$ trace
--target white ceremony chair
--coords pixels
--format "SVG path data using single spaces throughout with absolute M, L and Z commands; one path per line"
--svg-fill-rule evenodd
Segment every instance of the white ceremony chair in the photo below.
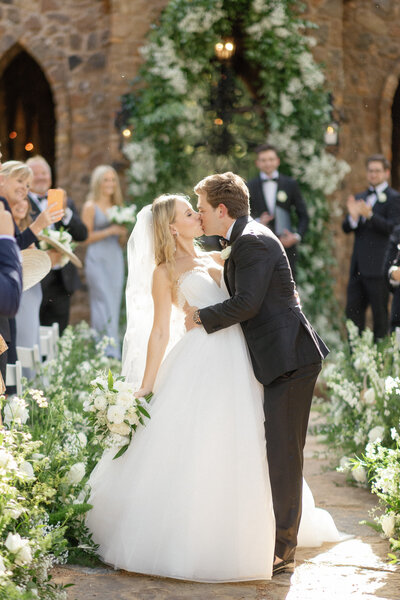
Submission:
M 35 372 L 35 374 L 40 370 L 41 366 L 41 358 L 39 348 L 37 344 L 36 344 L 31 348 L 20 346 L 16 347 L 18 360 L 21 364 L 21 366 Z
M 41 349 L 40 347 L 42 357 L 46 356 L 48 361 L 56 357 L 58 352 L 59 328 L 59 324 L 54 322 L 52 326 L 40 326 L 40 337 L 43 342 L 41 340 Z M 49 352 L 48 355 L 45 351 Z
M 16 392 L 18 396 L 22 396 L 23 389 L 22 382 L 22 367 L 21 362 L 17 360 L 15 364 L 7 364 L 6 369 L 6 386 L 16 386 Z

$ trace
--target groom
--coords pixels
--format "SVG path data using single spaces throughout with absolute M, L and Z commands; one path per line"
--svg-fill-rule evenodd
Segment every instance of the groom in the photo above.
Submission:
M 231 298 L 219 304 L 200 309 L 189 307 L 186 317 L 187 330 L 200 325 L 210 334 L 237 323 L 241 324 L 248 346 L 256 378 L 264 385 L 264 406 L 268 464 L 276 523 L 275 561 L 272 572 L 293 571 L 298 529 L 301 515 L 303 452 L 311 403 L 315 384 L 321 368 L 321 361 L 328 353 L 328 349 L 313 329 L 301 310 L 287 257 L 280 240 L 267 228 L 249 217 L 249 192 L 243 179 L 231 172 L 209 176 L 198 183 L 194 190 L 198 197 L 198 206 L 205 235 L 223 235 L 228 245 L 225 251 L 224 279 Z

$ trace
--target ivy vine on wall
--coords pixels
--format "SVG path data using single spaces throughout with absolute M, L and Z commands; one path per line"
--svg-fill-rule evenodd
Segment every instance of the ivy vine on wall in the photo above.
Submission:
M 144 63 L 130 93 L 123 97 L 123 111 L 133 135 L 123 151 L 131 163 L 129 170 L 130 191 L 139 206 L 149 203 L 162 192 L 192 192 L 193 185 L 206 174 L 231 170 L 248 179 L 255 174 L 253 147 L 267 140 L 279 148 L 282 171 L 298 179 L 310 213 L 310 228 L 300 250 L 298 282 L 304 307 L 316 327 L 326 335 L 332 327 L 332 283 L 329 271 L 333 259 L 328 224 L 332 207 L 326 202 L 326 195 L 331 194 L 349 169 L 348 165 L 324 150 L 324 132 L 329 118 L 330 106 L 322 69 L 313 59 L 311 48 L 317 42 L 308 33 L 315 26 L 299 16 L 299 3 L 292 0 L 171 0 L 163 11 L 159 23 L 153 26 L 142 52 Z M 232 56 L 222 59 L 216 55 L 217 43 L 233 45 Z

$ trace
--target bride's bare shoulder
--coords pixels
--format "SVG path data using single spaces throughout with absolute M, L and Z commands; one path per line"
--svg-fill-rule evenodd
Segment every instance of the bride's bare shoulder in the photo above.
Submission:
M 164 263 L 155 267 L 153 274 L 153 283 L 157 283 L 161 285 L 165 285 L 170 286 L 170 280 L 166 264 Z

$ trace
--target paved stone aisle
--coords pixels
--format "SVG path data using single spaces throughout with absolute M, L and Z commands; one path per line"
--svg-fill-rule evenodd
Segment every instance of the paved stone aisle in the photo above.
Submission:
M 368 517 L 368 510 L 374 506 L 375 498 L 365 490 L 348 486 L 343 475 L 327 469 L 327 460 L 321 455 L 326 451 L 325 446 L 318 445 L 316 439 L 309 436 L 306 448 L 305 474 L 318 506 L 329 509 L 339 529 L 355 536 L 338 544 L 327 544 L 315 549 L 302 549 L 298 551 L 296 572 L 291 576 L 282 573 L 269 582 L 225 584 L 197 584 L 135 575 L 125 572 L 102 569 L 89 569 L 69 566 L 56 569 L 53 574 L 56 581 L 75 584 L 69 591 L 69 600 L 322 600 L 381 599 L 400 600 L 400 569 L 387 564 L 386 557 L 389 547 L 387 541 L 383 539 L 370 527 L 359 525 L 359 521 Z

